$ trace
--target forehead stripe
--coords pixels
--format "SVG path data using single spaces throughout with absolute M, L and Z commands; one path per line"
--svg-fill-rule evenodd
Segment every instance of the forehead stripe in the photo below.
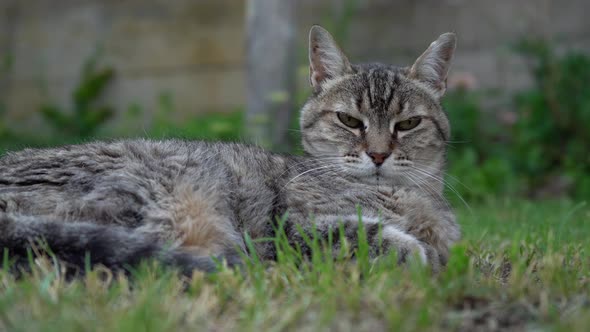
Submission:
M 385 106 L 388 110 L 390 106 L 394 95 L 394 87 L 392 86 L 390 86 L 389 91 L 389 93 L 387 97 L 386 96 L 386 101 L 384 106 Z
M 370 107 L 376 111 L 385 112 L 388 110 L 393 99 L 395 87 L 397 80 L 396 74 L 394 72 L 392 77 L 392 72 L 385 70 L 373 70 L 375 69 L 369 71 L 368 84 L 368 93 Z

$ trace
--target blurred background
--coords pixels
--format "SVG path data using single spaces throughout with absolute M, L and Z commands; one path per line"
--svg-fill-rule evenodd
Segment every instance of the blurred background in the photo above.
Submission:
M 452 123 L 453 137 L 449 144 L 449 191 L 462 195 L 468 201 L 486 200 L 492 197 L 521 197 L 541 199 L 560 197 L 590 199 L 590 21 L 586 18 L 590 5 L 588 0 L 494 0 L 301 0 L 297 1 L 251 0 L 125 0 L 0 0 L 0 152 L 24 148 L 124 137 L 178 138 L 249 141 L 281 152 L 301 153 L 297 127 L 298 109 L 308 96 L 307 32 L 312 24 L 320 24 L 331 31 L 352 62 L 378 61 L 408 66 L 441 32 L 456 31 L 459 42 L 444 103 Z

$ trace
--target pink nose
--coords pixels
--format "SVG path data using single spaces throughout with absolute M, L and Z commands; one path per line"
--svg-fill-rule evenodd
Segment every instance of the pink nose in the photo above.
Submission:
M 391 152 L 382 153 L 368 152 L 367 151 L 367 155 L 371 158 L 373 162 L 376 166 L 380 166 L 391 154 Z

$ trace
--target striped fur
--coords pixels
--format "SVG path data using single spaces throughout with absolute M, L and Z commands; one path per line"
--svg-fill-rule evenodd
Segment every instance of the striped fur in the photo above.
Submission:
M 323 237 L 334 235 L 342 225 L 347 241 L 353 245 L 357 242 L 357 206 L 361 207 L 372 255 L 395 250 L 403 262 L 412 252 L 436 269 L 446 263 L 450 245 L 461 236 L 454 216 L 443 197 L 442 179 L 445 162 L 445 142 L 450 136 L 450 127 L 439 101 L 454 47 L 454 39 L 444 34 L 412 67 L 400 68 L 381 64 L 351 65 L 328 32 L 315 26 L 310 33 L 310 70 L 314 93 L 302 108 L 301 121 L 303 145 L 308 154 L 302 157 L 276 154 L 251 146 L 235 143 L 215 143 L 175 140 L 158 141 L 134 140 L 89 143 L 50 149 L 31 149 L 10 153 L 0 159 L 0 245 L 22 262 L 30 245 L 41 239 L 61 259 L 80 269 L 87 256 L 91 264 L 101 264 L 114 269 L 126 269 L 147 258 L 157 259 L 167 265 L 177 266 L 187 274 L 194 269 L 214 271 L 216 258 L 226 259 L 229 265 L 239 264 L 240 253 L 248 254 L 244 240 L 245 233 L 255 239 L 275 236 L 277 218 L 289 214 L 284 229 L 290 241 L 309 251 L 298 229 L 308 232 L 315 230 Z M 266 260 L 277 256 L 272 242 L 256 242 L 257 255 Z M 339 112 L 362 121 L 363 127 L 351 128 L 338 119 Z M 420 124 L 410 130 L 398 130 L 400 122 L 420 116 Z M 377 164 L 372 153 L 381 154 L 381 164 Z

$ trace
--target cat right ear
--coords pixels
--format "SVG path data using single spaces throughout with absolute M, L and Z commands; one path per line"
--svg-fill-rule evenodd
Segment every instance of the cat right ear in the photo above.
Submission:
M 446 81 L 449 70 L 456 46 L 456 35 L 453 33 L 444 33 L 436 41 L 432 42 L 428 48 L 416 61 L 410 69 L 409 77 L 420 81 L 426 84 L 434 93 L 439 98 L 444 95 L 446 88 Z
M 320 26 L 315 25 L 310 29 L 309 40 L 310 83 L 316 92 L 321 90 L 321 86 L 327 81 L 344 75 L 353 71 L 349 61 L 333 39 L 329 32 Z

